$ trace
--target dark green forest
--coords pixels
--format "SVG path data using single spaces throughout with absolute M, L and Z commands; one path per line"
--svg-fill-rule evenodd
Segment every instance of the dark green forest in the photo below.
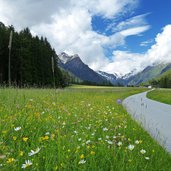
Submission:
M 11 85 L 21 87 L 55 87 L 62 87 L 65 85 L 63 76 L 61 70 L 57 67 L 58 57 L 55 51 L 51 46 L 47 39 L 42 37 L 40 38 L 37 36 L 33 37 L 28 27 L 19 32 L 16 32 L 13 26 L 6 27 L 3 23 L 0 22 L 0 85 L 8 85 L 8 69 L 10 67 L 11 75 Z M 9 39 L 11 30 L 13 34 L 11 53 L 11 64 L 8 68 L 9 59 Z M 54 70 L 52 68 L 52 58 L 54 62 Z M 53 70 L 55 75 L 53 77 Z

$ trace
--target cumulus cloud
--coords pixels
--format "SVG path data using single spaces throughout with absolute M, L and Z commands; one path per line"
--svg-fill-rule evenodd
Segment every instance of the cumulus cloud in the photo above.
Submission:
M 155 44 L 151 46 L 151 47 L 145 54 L 133 53 L 126 51 L 114 51 L 113 54 L 113 61 L 107 65 L 102 69 L 106 71 L 106 72 L 113 73 L 114 71 L 117 73 L 122 73 L 123 75 L 128 73 L 133 70 L 136 69 L 136 72 L 138 72 L 142 70 L 146 67 L 150 65 L 152 65 L 156 63 L 170 63 L 171 61 L 171 38 L 170 40 L 171 34 L 171 25 L 168 25 L 164 27 L 162 32 L 157 35 L 155 39 Z
M 8 25 L 13 24 L 17 29 L 21 29 L 27 26 L 31 27 L 31 32 L 35 34 L 46 36 L 58 53 L 60 53 L 63 51 L 67 52 L 71 54 L 77 53 L 81 56 L 82 60 L 86 63 L 92 68 L 96 70 L 100 69 L 103 66 L 108 64 L 109 62 L 108 58 L 104 54 L 104 48 L 114 48 L 120 45 L 124 45 L 125 41 L 125 37 L 120 33 L 115 33 L 110 36 L 106 36 L 98 33 L 93 30 L 92 25 L 92 17 L 95 15 L 99 15 L 103 18 L 107 19 L 116 18 L 129 12 L 137 6 L 138 0 L 96 0 L 83 0 L 79 1 L 75 0 L 58 0 L 60 1 L 48 0 L 50 1 L 44 0 L 39 1 L 31 0 L 17 0 L 13 1 L 9 0 L 0 0 L 0 20 Z
M 125 39 L 127 36 L 136 35 L 147 31 L 150 27 L 144 18 L 149 14 L 144 14 L 133 17 L 115 25 L 115 29 L 114 30 L 111 24 L 108 29 L 113 29 L 113 30 L 113 34 L 109 36 L 95 32 L 92 27 L 92 17 L 95 15 L 99 15 L 103 18 L 113 20 L 124 15 L 134 9 L 138 5 L 138 0 L 80 0 L 82 1 L 74 0 L 60 0 L 56 1 L 52 0 L 46 1 L 48 0 L 17 0 L 13 1 L 9 0 L 0 0 L 0 21 L 1 21 L 8 25 L 12 24 L 19 30 L 29 26 L 31 29 L 32 33 L 47 37 L 50 42 L 58 54 L 64 51 L 72 55 L 73 54 L 78 53 L 84 62 L 92 68 L 96 70 L 104 70 L 112 73 L 116 72 L 126 74 L 136 67 L 139 71 L 146 64 L 145 61 L 150 61 L 151 63 L 157 60 L 162 61 L 163 59 L 166 61 L 170 59 L 170 52 L 169 43 L 171 43 L 168 39 L 171 32 L 170 26 L 165 27 L 162 33 L 159 34 L 156 38 L 156 43 L 144 54 L 132 54 L 131 52 L 117 51 L 113 51 L 113 57 L 110 61 L 105 55 L 103 51 L 107 48 L 115 48 L 118 46 L 125 45 Z
M 0 0 L 0 7 L 1 5 L 0 12 L 0 20 L 4 22 L 9 25 L 13 24 L 17 29 L 21 29 L 25 27 L 29 27 L 40 24 L 41 23 L 49 23 L 53 21 L 51 19 L 54 14 L 58 12 L 63 8 L 65 7 L 66 9 L 69 8 L 70 2 L 71 1 L 65 0 L 60 1 L 48 0 L 50 1 L 44 0 L 36 0 L 38 1 L 32 0 L 17 0 L 13 1 L 9 0 Z

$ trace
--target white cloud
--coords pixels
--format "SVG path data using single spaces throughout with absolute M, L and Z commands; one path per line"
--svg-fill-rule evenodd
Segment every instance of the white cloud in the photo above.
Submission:
M 155 41 L 153 39 L 149 39 L 151 40 L 144 41 L 140 43 L 140 46 L 145 47 L 150 45 L 148 44 L 151 44 Z
M 141 71 L 139 70 L 143 69 L 143 65 L 144 55 L 140 54 L 133 53 L 125 51 L 114 51 L 113 54 L 113 61 L 111 62 L 102 69 L 105 71 L 111 73 L 115 73 L 124 75 L 128 73 L 136 68 L 137 71 Z
M 60 0 L 56 1 L 52 0 L 43 0 L 39 1 L 31 0 L 17 0 L 13 1 L 9 0 L 0 0 L 0 20 L 8 25 L 12 24 L 19 29 L 29 26 L 34 34 L 46 36 L 58 53 L 65 51 L 71 54 L 78 53 L 81 57 L 83 61 L 95 70 L 103 70 L 113 73 L 115 72 L 125 74 L 136 68 L 140 70 L 148 64 L 151 64 L 156 61 L 170 61 L 171 57 L 171 48 L 169 47 L 171 44 L 170 36 L 171 38 L 171 26 L 169 25 L 164 28 L 162 33 L 158 34 L 156 38 L 156 43 L 144 54 L 137 54 L 129 52 L 119 51 L 114 51 L 112 62 L 104 55 L 104 48 L 115 48 L 118 46 L 125 44 L 125 37 L 140 34 L 150 28 L 145 19 L 148 14 L 139 15 L 131 18 L 118 24 L 112 36 L 102 35 L 92 30 L 92 17 L 95 15 L 100 15 L 104 18 L 109 18 L 107 19 L 115 18 L 126 13 L 135 8 L 137 4 L 138 0 L 80 0 L 82 1 L 74 0 Z
M 144 26 L 148 25 L 147 20 L 146 22 L 146 17 L 150 14 L 148 13 L 140 15 L 139 15 L 126 19 L 128 20 L 122 21 L 119 23 L 115 23 L 115 21 L 108 26 L 107 29 L 108 30 L 112 30 L 114 32 L 118 32 L 123 30 L 127 30 L 128 28 L 135 27 Z
M 168 25 L 164 27 L 162 33 L 160 33 L 156 36 L 155 43 L 145 54 L 137 54 L 125 51 L 114 51 L 113 54 L 113 61 L 104 67 L 103 70 L 110 73 L 116 72 L 117 73 L 122 73 L 123 75 L 128 73 L 133 70 L 136 69 L 137 72 L 142 70 L 146 67 L 155 63 L 167 63 L 171 62 L 171 38 L 170 40 L 171 34 L 171 25 Z
M 121 34 L 122 35 L 126 37 L 129 36 L 135 35 L 139 35 L 139 34 L 144 32 L 148 30 L 150 27 L 151 26 L 146 25 L 148 26 L 143 26 L 131 28 L 124 30 L 120 32 Z
M 171 25 L 168 25 L 163 28 L 163 32 L 158 34 L 155 39 L 156 43 L 148 50 L 147 54 L 146 54 L 150 61 L 151 62 L 163 62 L 168 63 L 166 62 L 171 62 Z

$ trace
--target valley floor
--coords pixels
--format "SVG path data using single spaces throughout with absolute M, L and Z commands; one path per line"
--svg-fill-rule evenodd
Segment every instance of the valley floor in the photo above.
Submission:
M 152 171 L 171 170 L 171 155 L 164 150 L 145 130 L 130 117 L 120 103 L 125 97 L 145 91 L 144 89 L 134 88 L 123 88 L 83 87 L 77 86 L 62 90 L 44 89 L 0 89 L 0 170 L 4 171 L 13 170 L 22 170 L 26 168 L 37 171 L 44 170 L 49 171 L 54 170 L 95 171 L 103 171 L 107 170 L 116 171 Z

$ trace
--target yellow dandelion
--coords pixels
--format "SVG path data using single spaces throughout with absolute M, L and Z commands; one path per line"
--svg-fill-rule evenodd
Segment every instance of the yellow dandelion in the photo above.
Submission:
M 8 158 L 6 162 L 9 163 L 11 163 L 15 161 L 15 159 L 13 158 Z
M 45 135 L 43 138 L 43 140 L 48 140 L 49 138 L 49 136 Z
M 28 137 L 24 137 L 22 138 L 24 142 L 27 142 L 28 141 Z
M 84 159 L 84 154 L 81 154 L 80 158 L 83 159 Z
M 91 155 L 95 155 L 95 152 L 93 151 L 91 151 Z
M 23 156 L 24 154 L 23 150 L 22 152 L 21 150 L 19 153 L 19 156 Z
M 13 140 L 16 141 L 17 137 L 15 136 L 13 136 Z
M 143 141 L 141 140 L 139 140 L 139 142 L 141 145 Z
M 90 149 L 90 146 L 88 144 L 87 149 Z

